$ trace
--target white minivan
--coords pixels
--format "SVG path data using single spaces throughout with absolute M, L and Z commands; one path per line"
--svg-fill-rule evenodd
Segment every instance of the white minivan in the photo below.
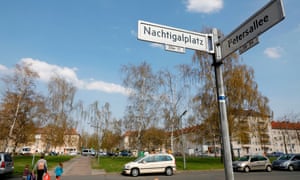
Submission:
M 83 149 L 82 151 L 82 155 L 85 156 L 95 156 L 96 154 L 95 150 L 91 149 Z
M 176 164 L 174 156 L 170 154 L 149 154 L 149 155 L 142 157 L 139 158 L 132 162 L 130 162 L 124 165 L 123 172 L 121 173 L 125 174 L 130 175 L 135 177 L 141 174 L 156 173 L 164 173 L 168 176 L 171 176 L 176 170 Z
M 21 155 L 26 155 L 24 156 L 28 155 L 32 155 L 32 151 L 31 147 L 25 146 L 26 147 L 22 147 L 21 152 L 20 151 Z

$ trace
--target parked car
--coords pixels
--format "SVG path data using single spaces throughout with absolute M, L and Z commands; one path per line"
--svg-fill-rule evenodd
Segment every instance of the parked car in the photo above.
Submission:
M 122 173 L 136 177 L 141 174 L 152 173 L 164 173 L 168 176 L 171 176 L 176 170 L 176 165 L 175 158 L 170 154 L 149 154 L 149 155 L 142 157 L 138 158 L 134 161 L 128 163 L 124 165 Z
M 91 149 L 83 149 L 82 151 L 82 155 L 85 156 L 95 156 L 96 154 L 95 150 Z
M 121 151 L 120 154 L 120 156 L 131 156 L 131 152 L 129 151 L 123 150 L 125 151 Z
M 233 170 L 236 171 L 242 171 L 246 172 L 260 170 L 264 170 L 268 172 L 271 172 L 272 170 L 272 165 L 267 157 L 260 155 L 246 155 L 233 162 Z
M 53 156 L 57 156 L 59 154 L 56 152 L 52 151 L 48 153 L 50 154 L 48 155 Z
M 273 153 L 268 153 L 267 156 L 270 157 L 279 157 L 285 154 L 282 152 L 271 152 Z
M 102 151 L 99 151 L 98 154 L 100 156 L 107 156 L 107 153 Z
M 23 147 L 21 150 L 20 154 L 25 156 L 29 156 L 32 155 L 31 147 Z
M 118 156 L 118 153 L 116 152 L 107 152 L 107 155 L 110 156 Z
M 77 152 L 76 151 L 72 151 L 67 154 L 71 156 L 76 156 L 77 154 Z
M 273 161 L 272 165 L 273 169 L 278 169 L 294 171 L 295 170 L 300 170 L 300 154 L 286 154 L 281 156 L 280 157 L 276 159 L 278 160 Z
M 0 175 L 6 174 L 13 173 L 14 169 L 14 163 L 12 158 L 10 154 L 8 153 L 0 152 Z

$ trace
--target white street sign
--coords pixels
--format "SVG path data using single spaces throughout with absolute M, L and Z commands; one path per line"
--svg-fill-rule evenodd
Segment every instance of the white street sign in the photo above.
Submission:
M 246 43 L 258 36 L 279 22 L 284 19 L 285 16 L 283 8 L 282 0 L 271 0 L 270 2 L 254 14 L 238 27 L 227 36 L 220 40 L 221 50 L 221 54 L 223 59 L 238 49 Z
M 210 53 L 214 53 L 213 47 L 211 42 L 212 38 L 212 34 L 203 34 L 195 32 L 179 29 L 162 25 L 160 25 L 152 23 L 139 20 L 138 23 L 138 39 L 153 42 L 162 44 L 166 44 L 179 47 L 192 49 L 196 50 L 205 51 Z
M 177 46 L 165 44 L 165 50 L 175 52 L 181 53 L 185 53 L 185 49 L 186 48 Z
M 259 43 L 259 41 L 258 37 L 255 37 L 255 38 L 249 41 L 243 45 L 239 48 L 239 54 L 241 54 L 245 52 Z

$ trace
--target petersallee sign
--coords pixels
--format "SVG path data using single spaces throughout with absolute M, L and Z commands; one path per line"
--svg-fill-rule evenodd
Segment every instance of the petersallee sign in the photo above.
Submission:
M 258 11 L 247 20 L 238 27 L 228 35 L 222 39 L 220 41 L 222 58 L 224 58 L 230 54 L 235 51 L 248 42 L 252 40 L 273 26 L 279 22 L 284 19 L 285 15 L 284 14 L 282 2 L 281 0 L 272 0 L 266 5 Z
M 179 47 L 187 48 L 191 49 L 204 51 L 209 52 L 213 52 L 213 47 L 209 45 L 209 38 L 211 39 L 212 35 L 210 34 L 203 34 L 195 32 L 180 29 L 167 26 L 160 25 L 140 20 L 139 22 L 138 20 L 138 39 L 162 44 L 171 45 Z

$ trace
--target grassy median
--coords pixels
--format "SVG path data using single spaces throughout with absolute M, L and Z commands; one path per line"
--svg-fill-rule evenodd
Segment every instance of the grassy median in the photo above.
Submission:
M 128 162 L 132 161 L 137 158 L 131 157 L 100 157 L 99 160 L 99 165 L 98 163 L 98 159 L 96 158 L 95 157 L 92 161 L 92 167 L 95 169 L 103 169 L 107 172 L 121 172 L 124 165 Z M 210 170 L 223 169 L 223 164 L 220 159 L 221 158 L 205 157 L 190 157 L 186 158 L 186 168 L 185 170 Z M 176 157 L 176 162 L 177 170 L 184 170 L 184 165 L 182 157 Z

